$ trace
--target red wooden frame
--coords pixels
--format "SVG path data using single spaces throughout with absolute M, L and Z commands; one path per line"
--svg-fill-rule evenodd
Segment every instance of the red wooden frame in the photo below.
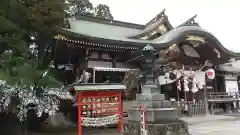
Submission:
M 119 115 L 118 126 L 118 131 L 119 133 L 122 132 L 123 128 L 122 119 L 122 104 L 121 95 L 122 95 L 121 91 L 99 91 L 95 90 L 97 91 L 88 91 L 78 92 L 78 135 L 82 135 L 82 119 L 81 121 L 82 115 L 82 105 L 85 104 L 96 104 L 96 102 L 91 102 L 83 103 L 82 100 L 84 98 L 90 98 L 88 97 L 94 98 L 111 97 L 118 97 L 118 100 L 116 101 L 118 104 L 117 109 L 118 107 L 118 111 L 117 112 L 113 112 L 108 114 L 104 114 L 105 116 L 108 115 L 112 115 L 117 114 Z M 112 103 L 112 101 L 109 101 L 109 103 Z M 102 114 L 98 115 L 101 116 L 101 115 Z M 101 101 L 100 103 L 102 103 Z

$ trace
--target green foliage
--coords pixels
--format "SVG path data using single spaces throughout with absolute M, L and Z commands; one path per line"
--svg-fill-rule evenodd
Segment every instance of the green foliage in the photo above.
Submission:
M 101 4 L 100 4 L 96 7 L 95 8 L 95 16 L 101 18 L 112 20 L 113 20 L 113 17 L 110 11 L 110 9 L 107 5 Z
M 99 17 L 107 19 L 113 19 L 108 6 L 101 4 L 94 8 L 92 4 L 89 0 L 71 0 L 67 6 L 64 0 L 1 0 L 0 3 L 0 79 L 5 79 L 8 83 L 12 84 L 20 82 L 24 84 L 32 85 L 47 86 L 58 86 L 60 83 L 55 79 L 50 76 L 55 76 L 54 73 L 58 73 L 53 69 L 48 67 L 51 60 L 52 61 L 53 57 L 52 53 L 54 49 L 52 37 L 55 35 L 54 28 L 64 26 L 64 10 L 68 6 L 73 6 L 77 7 L 77 13 L 86 15 L 90 15 Z M 31 52 L 29 47 L 34 44 L 36 51 Z M 46 76 L 42 76 L 42 74 L 48 71 L 48 73 Z
M 60 87 L 61 85 L 61 83 L 52 77 L 47 74 L 48 75 L 43 76 L 46 71 L 47 73 L 49 69 L 43 70 L 39 69 L 38 63 L 33 59 L 29 59 L 22 57 L 17 57 L 10 54 L 5 54 L 7 53 L 3 54 L 1 59 L 0 62 L 1 69 L 0 70 L 0 78 L 7 81 L 7 83 L 13 85 L 21 82 L 23 84 L 33 86 L 35 85 L 49 87 Z
M 113 20 L 113 17 L 110 11 L 110 9 L 107 5 L 101 4 L 100 4 L 95 7 L 93 7 L 93 4 L 88 0 L 71 0 L 67 1 L 69 2 L 69 7 L 72 7 L 73 11 L 70 12 L 75 12 L 72 14 L 77 14 L 91 16 L 98 17 L 100 18 Z
M 74 9 L 77 11 L 74 11 L 78 14 L 85 15 L 93 16 L 95 15 L 91 12 L 93 9 L 93 4 L 88 0 L 69 0 L 69 6 L 77 7 Z
M 1 15 L 0 16 L 0 33 L 9 32 L 10 32 L 13 31 L 11 32 L 17 31 L 17 27 L 10 21 L 5 17 Z M 1 13 L 3 14 L 3 10 Z
M 1 0 L 0 3 L 0 63 L 0 79 L 5 80 L 10 84 L 15 84 L 20 82 L 24 84 L 31 85 L 35 85 L 53 87 L 58 87 L 61 83 L 52 77 L 47 75 L 43 77 L 43 73 L 49 70 L 48 63 L 44 61 L 48 53 L 45 53 L 46 48 L 51 40 L 54 33 L 53 28 L 57 26 L 61 26 L 63 22 L 63 3 L 65 2 L 58 0 L 43 0 L 39 1 L 35 0 Z M 37 58 L 29 51 L 29 46 L 34 43 L 37 47 L 38 51 Z M 29 37 L 34 36 L 35 40 L 33 40 Z M 46 63 L 46 65 L 43 65 L 43 61 Z
M 57 26 L 62 26 L 63 21 L 64 17 L 64 1 L 58 0 L 43 0 L 39 1 L 35 0 L 26 0 L 25 3 L 25 5 L 27 5 L 23 10 L 25 14 L 25 19 L 29 22 L 29 26 L 28 26 L 30 31 L 28 32 L 36 32 L 46 34 L 44 35 L 52 34 L 52 28 L 56 27 Z

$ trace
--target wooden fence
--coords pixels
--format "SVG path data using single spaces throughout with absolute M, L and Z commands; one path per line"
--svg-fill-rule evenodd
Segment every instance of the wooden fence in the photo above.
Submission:
M 184 116 L 191 116 L 189 117 L 196 116 L 200 116 L 205 115 L 204 107 L 204 103 L 202 102 L 196 102 L 190 101 L 186 102 L 177 101 L 173 102 L 172 103 L 172 107 L 177 109 L 179 113 L 179 115 Z

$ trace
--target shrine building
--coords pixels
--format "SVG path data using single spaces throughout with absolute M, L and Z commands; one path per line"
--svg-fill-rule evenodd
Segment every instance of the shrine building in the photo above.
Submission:
M 167 17 L 164 10 L 151 20 L 145 24 L 136 24 L 113 20 L 108 20 L 94 17 L 78 15 L 68 19 L 69 24 L 69 28 L 56 28 L 56 34 L 54 37 L 56 45 L 55 50 L 55 57 L 54 61 L 60 70 L 64 68 L 66 84 L 70 84 L 76 81 L 79 77 L 83 69 L 87 70 L 92 76 L 89 81 L 89 83 L 103 83 L 109 80 L 113 83 L 120 83 L 123 79 L 125 72 L 131 69 L 136 69 L 141 68 L 142 60 L 139 51 L 148 44 L 150 44 L 159 52 L 173 45 L 177 45 L 180 49 L 180 54 L 177 61 L 182 64 L 188 69 L 196 70 L 208 60 L 210 61 L 207 66 L 216 70 L 216 78 L 207 83 L 212 86 L 211 92 L 226 92 L 226 79 L 230 76 L 232 77 L 231 81 L 234 81 L 237 85 L 235 86 L 238 92 L 239 78 L 237 72 L 233 71 L 224 71 L 219 65 L 227 63 L 232 59 L 236 60 L 240 58 L 240 53 L 235 53 L 225 48 L 215 36 L 200 26 L 195 20 L 196 15 L 189 19 L 185 22 L 176 27 L 173 27 Z

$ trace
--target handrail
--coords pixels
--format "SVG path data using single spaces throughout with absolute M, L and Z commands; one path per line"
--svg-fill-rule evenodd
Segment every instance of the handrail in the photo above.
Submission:
M 226 92 L 209 92 L 208 95 L 208 100 L 240 100 L 240 92 L 230 92 L 232 93 Z M 193 95 L 194 99 L 199 100 L 203 100 L 203 95 L 200 93 L 196 94 Z

